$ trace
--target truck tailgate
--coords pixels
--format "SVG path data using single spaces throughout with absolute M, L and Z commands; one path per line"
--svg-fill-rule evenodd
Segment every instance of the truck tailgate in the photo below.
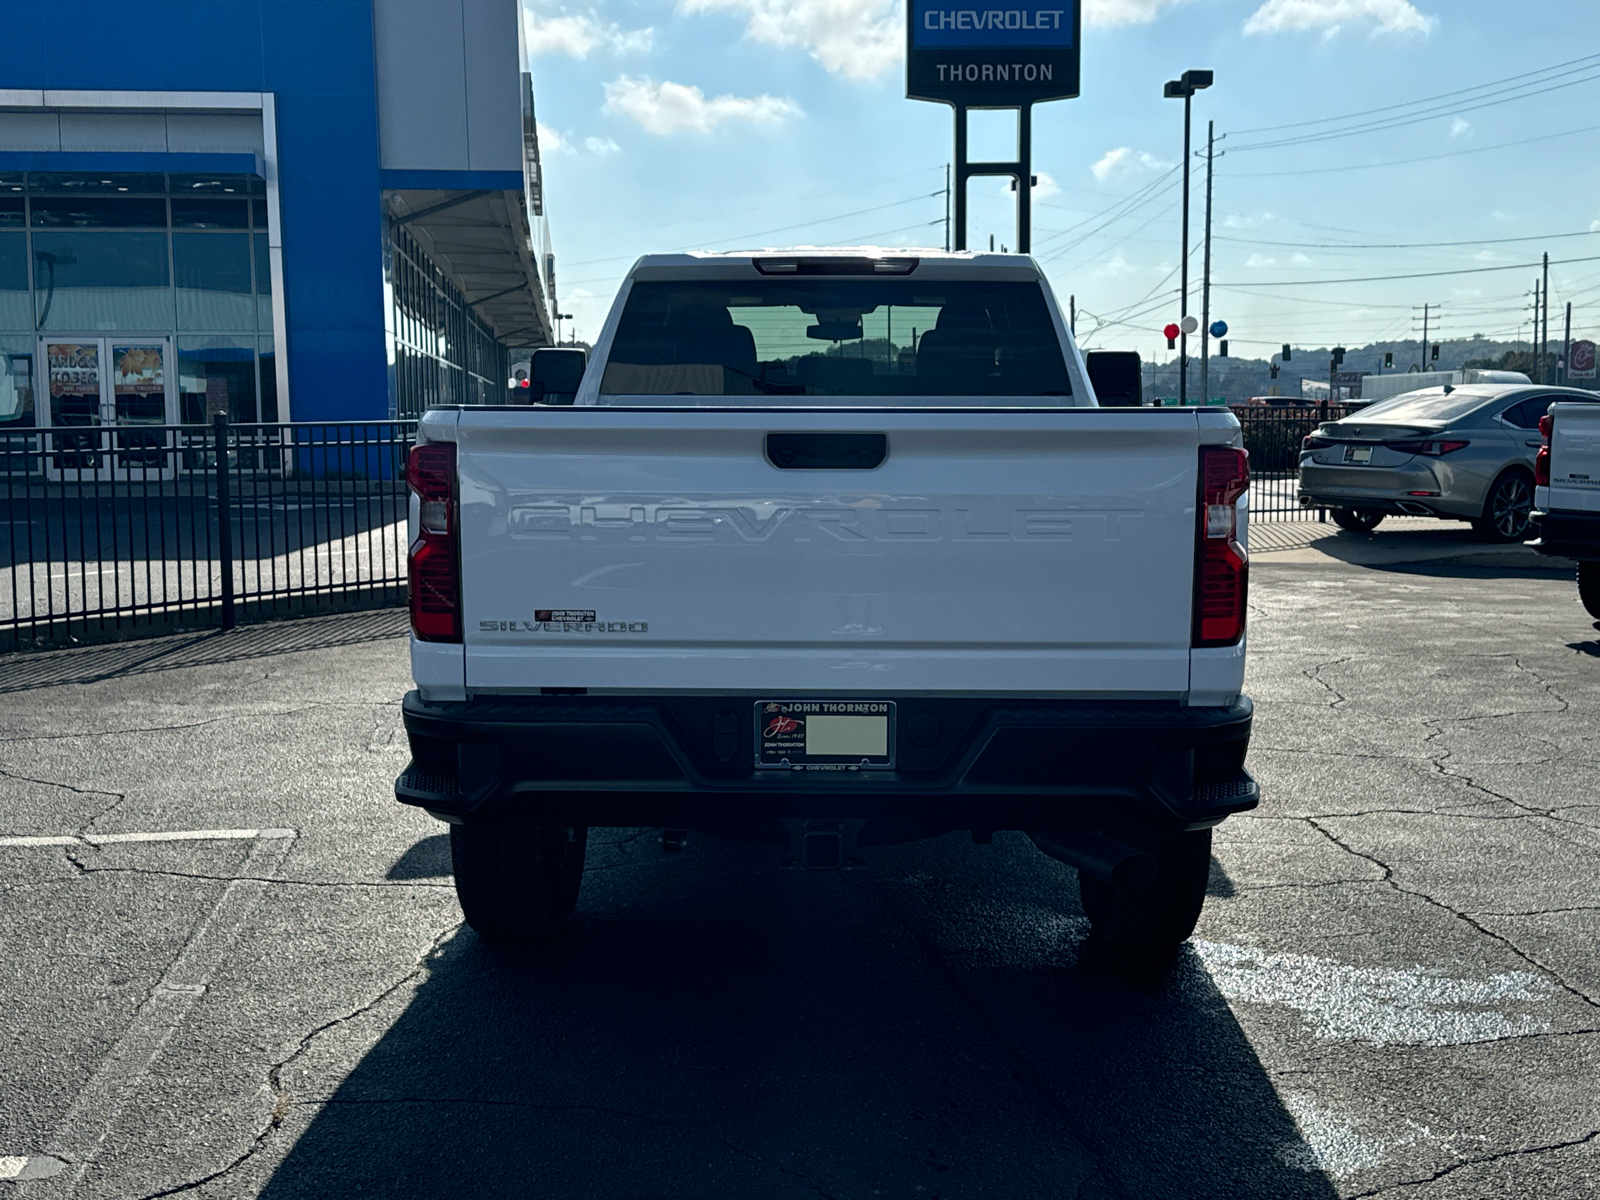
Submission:
M 1543 505 L 1547 510 L 1600 513 L 1600 405 L 1579 402 L 1552 404 L 1551 472 L 1548 499 Z
M 547 688 L 731 692 L 1176 695 L 1188 689 L 1200 420 L 1195 413 L 1074 409 L 1011 411 L 798 411 L 572 408 L 463 410 L 457 427 L 467 688 L 480 692 L 524 692 Z M 876 469 L 780 469 L 765 455 L 767 433 L 884 433 L 888 456 Z

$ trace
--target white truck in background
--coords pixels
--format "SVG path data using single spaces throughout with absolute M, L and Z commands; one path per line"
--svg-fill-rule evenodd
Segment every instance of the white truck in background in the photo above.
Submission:
M 646 256 L 630 271 L 580 381 L 557 385 L 556 404 L 438 408 L 425 414 L 409 461 L 413 691 L 402 702 L 412 756 L 395 795 L 449 823 L 457 891 L 468 923 L 487 938 L 518 943 L 552 937 L 575 904 L 590 827 L 660 827 L 670 848 L 690 829 L 777 844 L 797 866 L 835 869 L 859 862 L 872 846 L 969 830 L 976 842 L 1015 829 L 1076 870 L 1094 941 L 1123 966 L 1160 964 L 1193 929 L 1205 896 L 1212 826 L 1260 798 L 1244 764 L 1253 708 L 1244 694 L 1248 464 L 1237 419 L 1224 409 L 1103 408 L 1049 288 L 1031 257 L 963 252 L 805 251 Z
M 1540 537 L 1535 547 L 1542 553 L 1576 560 L 1579 597 L 1588 614 L 1600 621 L 1600 404 L 1580 402 L 1555 402 L 1540 420 L 1539 429 L 1543 443 L 1535 460 L 1535 520 L 1539 523 Z

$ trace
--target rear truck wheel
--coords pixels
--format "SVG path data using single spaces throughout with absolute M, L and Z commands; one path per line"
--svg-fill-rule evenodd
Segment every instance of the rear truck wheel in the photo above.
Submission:
M 1533 508 L 1533 482 L 1531 476 L 1519 470 L 1510 470 L 1499 476 L 1491 486 L 1485 501 L 1483 515 L 1472 523 L 1474 531 L 1480 540 L 1492 543 L 1512 543 L 1524 541 L 1530 534 L 1531 515 Z
M 1141 839 L 1140 847 L 1156 858 L 1157 870 L 1149 882 L 1137 887 L 1116 886 L 1079 869 L 1079 885 L 1083 908 L 1091 924 L 1090 950 L 1122 972 L 1147 975 L 1164 969 L 1194 929 L 1203 906 L 1209 875 L 1212 834 L 1209 830 L 1163 832 L 1146 841 Z
M 581 885 L 588 831 L 586 827 L 569 828 L 524 824 L 456 824 L 449 827 L 456 893 L 467 924 L 487 940 L 509 945 L 534 945 L 551 940 L 563 927 L 574 908 Z
M 1591 617 L 1600 620 L 1600 562 L 1585 562 L 1577 563 L 1577 581 L 1580 601 Z
M 1331 510 L 1333 520 L 1343 530 L 1360 533 L 1370 532 L 1380 524 L 1385 514 L 1380 510 L 1336 508 Z

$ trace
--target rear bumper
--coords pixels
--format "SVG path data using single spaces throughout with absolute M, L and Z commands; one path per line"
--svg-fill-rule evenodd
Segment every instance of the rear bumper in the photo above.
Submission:
M 902 700 L 902 732 L 917 714 L 922 745 L 901 736 L 895 770 L 818 774 L 754 769 L 753 697 L 659 697 L 571 696 L 428 702 L 412 691 L 402 703 L 413 760 L 394 786 L 397 799 L 450 821 L 518 821 L 566 825 L 713 828 L 798 818 L 858 819 L 925 830 L 1101 827 L 1143 819 L 1200 829 L 1259 803 L 1259 789 L 1243 768 L 1254 710 L 1248 698 L 1222 708 L 1185 708 L 1173 702 L 1061 702 L 1030 700 Z
M 1298 492 L 1301 506 L 1360 509 L 1395 514 L 1448 516 L 1454 519 L 1475 517 L 1481 513 L 1482 497 L 1448 493 L 1429 466 L 1415 463 L 1399 468 L 1371 468 L 1316 464 L 1304 461 L 1299 469 Z M 1441 493 L 1431 496 L 1413 496 L 1414 491 Z
M 1600 561 L 1600 513 L 1559 512 L 1534 512 L 1534 518 L 1539 524 L 1540 538 L 1533 546 L 1539 553 L 1585 561 Z

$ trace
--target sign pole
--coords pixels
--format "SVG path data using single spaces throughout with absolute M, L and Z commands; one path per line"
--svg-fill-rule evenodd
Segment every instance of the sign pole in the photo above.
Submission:
M 968 200 L 968 151 L 967 106 L 957 103 L 952 105 L 955 123 L 954 136 L 955 178 L 954 221 L 954 250 L 961 251 L 967 250 L 968 222 L 967 214 Z

